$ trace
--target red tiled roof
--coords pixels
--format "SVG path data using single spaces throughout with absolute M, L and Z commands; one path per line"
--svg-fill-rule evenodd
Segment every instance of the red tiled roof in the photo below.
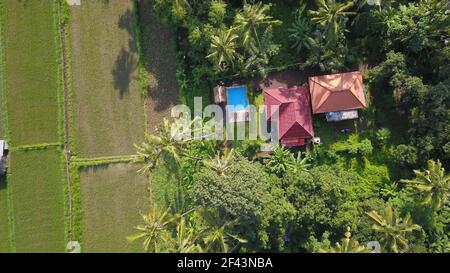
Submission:
M 314 137 L 309 91 L 304 87 L 293 87 L 289 88 L 273 88 L 264 90 L 264 94 L 265 104 L 267 108 L 267 120 L 271 120 L 272 110 L 272 106 L 279 106 L 279 117 L 278 132 L 280 141 L 287 146 L 299 146 L 304 145 L 304 139 L 308 139 Z
M 320 113 L 359 109 L 367 107 L 365 98 L 363 82 L 360 72 L 350 72 L 348 73 L 343 73 L 311 77 L 309 79 L 309 84 L 311 95 L 313 113 Z

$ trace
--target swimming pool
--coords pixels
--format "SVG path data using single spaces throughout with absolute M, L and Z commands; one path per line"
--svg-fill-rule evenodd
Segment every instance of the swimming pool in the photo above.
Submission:
M 246 110 L 249 104 L 247 96 L 247 91 L 246 86 L 242 86 L 232 87 L 228 87 L 227 90 L 227 98 L 228 104 L 232 110 L 233 111 L 239 111 Z

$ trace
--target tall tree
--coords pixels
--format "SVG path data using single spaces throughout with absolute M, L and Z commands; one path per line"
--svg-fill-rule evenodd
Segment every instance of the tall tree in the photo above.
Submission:
M 132 242 L 143 239 L 143 247 L 146 252 L 167 252 L 171 247 L 172 242 L 172 238 L 170 229 L 176 224 L 180 217 L 179 215 L 171 215 L 169 212 L 170 209 L 162 210 L 154 203 L 152 203 L 149 210 L 147 214 L 142 215 L 143 224 L 136 226 L 137 234 L 127 237 L 128 241 Z
M 225 174 L 227 170 L 230 166 L 234 156 L 234 151 L 232 148 L 231 150 L 227 150 L 222 154 L 224 155 L 220 155 L 220 151 L 214 158 L 207 159 L 209 160 L 204 160 L 203 163 L 210 168 L 215 171 L 220 175 L 225 176 Z
M 275 19 L 267 14 L 271 6 L 260 2 L 253 4 L 249 4 L 245 2 L 244 6 L 242 11 L 236 14 L 234 24 L 242 37 L 243 44 L 246 46 L 255 41 L 258 47 L 261 47 L 258 31 L 259 26 L 267 26 L 277 24 L 281 24 L 281 21 Z
M 195 231 L 186 227 L 186 219 L 182 216 L 176 228 L 176 237 L 175 246 L 173 252 L 178 253 L 197 253 L 201 252 L 201 248 L 196 242 L 200 234 L 196 234 Z
M 375 222 L 372 226 L 372 229 L 376 232 L 381 233 L 382 237 L 381 241 L 383 249 L 387 251 L 396 253 L 400 251 L 407 251 L 409 247 L 408 245 L 408 241 L 405 236 L 409 233 L 415 230 L 420 230 L 421 228 L 418 224 L 413 224 L 410 215 L 408 214 L 403 218 L 399 217 L 395 211 L 388 205 L 380 215 L 377 211 L 372 211 L 366 214 Z
M 433 209 L 437 210 L 438 209 L 448 202 L 448 197 L 450 193 L 450 174 L 445 175 L 445 170 L 442 166 L 442 164 L 438 159 L 437 162 L 429 159 L 427 170 L 422 171 L 414 170 L 416 178 L 412 180 L 404 179 L 400 182 L 406 183 L 407 187 L 409 187 L 415 190 L 420 194 L 422 194 L 423 199 L 423 203 L 432 205 Z
M 337 2 L 334 0 L 317 0 L 318 10 L 309 10 L 308 13 L 311 17 L 311 21 L 318 23 L 323 27 L 323 32 L 322 36 L 328 39 L 329 42 L 335 42 L 337 41 L 346 18 L 350 15 L 356 14 L 353 12 L 348 11 L 353 7 L 354 3 L 351 1 L 345 3 Z
M 238 219 L 230 220 L 225 213 L 220 210 L 209 210 L 205 209 L 202 213 L 202 218 L 206 221 L 207 227 L 205 231 L 204 244 L 205 244 L 204 249 L 206 252 L 215 253 L 228 253 L 232 251 L 238 244 L 242 243 L 246 243 L 247 241 L 236 234 L 234 234 L 233 229 L 239 222 Z
M 288 170 L 293 169 L 294 165 L 293 156 L 291 152 L 287 149 L 281 146 L 277 146 L 279 147 L 276 147 L 273 153 L 269 158 L 267 162 L 266 167 L 270 173 L 273 173 L 280 177 L 284 175 Z
M 230 29 L 226 31 L 219 31 L 215 36 L 214 34 L 211 38 L 210 54 L 206 57 L 215 61 L 215 65 L 219 71 L 225 71 L 230 65 L 233 70 L 235 66 L 235 61 L 238 57 L 237 47 L 238 47 L 237 43 L 238 35 L 235 34 L 233 29 Z
M 137 156 L 134 162 L 144 163 L 144 167 L 139 170 L 139 173 L 144 174 L 149 174 L 150 172 L 156 165 L 160 159 L 167 161 L 172 161 L 179 162 L 181 157 L 189 157 L 197 160 L 198 159 L 189 155 L 186 151 L 186 146 L 188 142 L 195 139 L 195 131 L 199 129 L 192 130 L 198 119 L 186 122 L 181 119 L 176 120 L 171 123 L 165 118 L 163 122 L 156 130 L 157 134 L 153 135 L 146 135 L 144 142 L 140 145 L 135 145 L 137 152 Z
M 308 20 L 303 13 L 304 6 L 300 8 L 300 11 L 295 20 L 292 24 L 290 28 L 288 28 L 288 32 L 290 33 L 289 38 L 292 42 L 292 46 L 299 54 L 303 49 L 310 50 L 312 46 L 314 46 L 316 42 L 312 34 L 313 30 Z

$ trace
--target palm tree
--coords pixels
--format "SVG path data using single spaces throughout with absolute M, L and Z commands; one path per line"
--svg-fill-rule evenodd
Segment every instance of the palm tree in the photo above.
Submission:
M 366 247 L 359 245 L 359 242 L 351 239 L 351 234 L 350 229 L 351 228 L 347 227 L 347 231 L 345 233 L 345 238 L 341 239 L 341 243 L 336 243 L 336 246 L 325 249 L 319 249 L 320 254 L 321 253 L 366 253 L 371 252 Z
M 248 54 L 248 58 L 245 60 L 244 71 L 248 73 L 253 76 L 255 72 L 259 74 L 262 78 L 266 78 L 268 74 L 269 70 L 270 58 L 278 54 L 280 47 L 281 46 L 273 42 L 273 30 L 272 26 L 268 26 L 262 35 L 261 40 L 261 46 L 259 47 L 252 43 L 249 44 L 247 48 Z
M 232 28 L 227 31 L 220 31 L 215 35 L 212 36 L 211 39 L 210 53 L 207 58 L 215 60 L 217 68 L 222 71 L 226 69 L 230 64 L 232 69 L 234 69 L 235 61 L 238 57 L 237 48 L 238 47 L 237 42 L 238 36 L 234 32 Z
M 288 32 L 290 33 L 289 38 L 293 43 L 292 48 L 296 49 L 298 54 L 303 49 L 310 49 L 315 43 L 315 39 L 311 36 L 312 32 L 312 28 L 308 20 L 304 15 L 304 12 L 306 5 L 302 4 L 298 10 L 298 13 L 295 20 L 290 28 L 288 28 Z
M 187 8 L 191 9 L 191 6 L 188 0 L 174 0 L 173 3 L 174 1 L 174 6 L 177 8 Z
M 283 176 L 286 172 L 294 167 L 294 161 L 292 160 L 292 156 L 293 156 L 289 150 L 281 146 L 277 146 L 274 151 L 272 155 L 269 158 L 267 162 L 266 167 L 270 172 L 275 174 L 278 176 Z
M 314 22 L 319 23 L 324 29 L 322 36 L 323 38 L 324 36 L 331 42 L 336 42 L 338 39 L 341 30 L 339 29 L 344 25 L 344 21 L 347 16 L 355 14 L 354 12 L 349 12 L 348 10 L 353 7 L 354 3 L 351 1 L 344 3 L 337 2 L 334 0 L 318 0 L 317 3 L 318 7 L 318 11 L 310 10 L 309 9 L 308 13 L 311 17 L 311 21 Z
M 237 219 L 232 220 L 228 220 L 225 214 L 219 210 L 210 210 L 204 209 L 202 213 L 202 218 L 206 221 L 208 228 L 203 232 L 205 233 L 204 242 L 204 251 L 211 253 L 228 253 L 230 252 L 241 243 L 246 243 L 247 241 L 241 238 L 237 235 L 232 233 L 232 229 L 239 223 Z
M 291 154 L 291 158 L 293 162 L 293 169 L 294 173 L 310 173 L 309 170 L 309 169 L 311 165 L 308 162 L 307 164 L 308 158 L 307 156 L 303 158 L 302 159 L 302 154 L 300 151 L 295 158 L 293 154 Z
M 203 161 L 204 164 L 210 168 L 215 171 L 220 175 L 225 176 L 225 174 L 231 163 L 234 157 L 234 149 L 230 149 L 232 150 L 225 150 L 224 154 L 220 156 L 220 152 L 213 158 L 206 160 Z
M 273 19 L 272 16 L 267 15 L 267 13 L 270 9 L 271 5 L 265 5 L 261 2 L 253 4 L 249 4 L 245 2 L 244 6 L 242 11 L 236 14 L 234 24 L 242 37 L 243 46 L 247 46 L 254 41 L 256 41 L 259 48 L 261 46 L 258 33 L 258 27 L 264 25 L 269 26 L 274 24 L 278 25 L 282 23 L 281 21 Z
M 445 175 L 445 170 L 442 166 L 442 164 L 439 160 L 436 162 L 432 160 L 428 160 L 428 169 L 423 171 L 413 170 L 416 176 L 414 180 L 401 179 L 401 182 L 406 183 L 407 187 L 411 188 L 417 191 L 421 194 L 423 194 L 423 203 L 432 205 L 433 209 L 437 210 L 438 209 L 448 202 L 448 198 L 450 191 L 450 174 Z
M 408 240 L 405 238 L 406 234 L 411 232 L 415 230 L 419 230 L 422 228 L 418 225 L 412 223 L 410 215 L 408 214 L 403 218 L 399 217 L 393 210 L 389 205 L 380 214 L 376 211 L 372 211 L 366 214 L 375 222 L 372 226 L 372 228 L 375 232 L 382 233 L 382 246 L 385 250 L 396 253 L 400 251 L 408 251 Z
M 161 158 L 167 161 L 172 161 L 179 162 L 180 158 L 183 156 L 198 160 L 198 158 L 193 157 L 185 152 L 187 142 L 194 140 L 192 127 L 194 123 L 198 121 L 197 119 L 187 122 L 180 119 L 171 123 L 166 119 L 164 119 L 162 124 L 156 129 L 157 135 L 146 135 L 144 142 L 140 145 L 134 145 L 137 150 L 137 155 L 134 161 L 137 163 L 144 163 L 144 166 L 138 172 L 142 174 L 148 174 L 156 165 Z
M 177 222 L 180 217 L 179 215 L 170 215 L 169 210 L 171 209 L 162 210 L 154 203 L 150 205 L 150 209 L 147 214 L 141 214 L 144 224 L 138 225 L 135 229 L 139 232 L 134 235 L 127 237 L 129 242 L 133 242 L 137 240 L 143 239 L 143 247 L 146 252 L 162 252 L 167 251 L 170 247 L 172 243 L 172 238 L 170 229 Z
M 201 250 L 200 246 L 195 243 L 198 239 L 198 235 L 196 235 L 192 229 L 188 230 L 186 227 L 186 221 L 184 217 L 181 217 L 176 229 L 177 233 L 175 245 L 173 252 L 178 253 L 197 253 L 201 252 Z
M 288 32 L 290 33 L 289 38 L 293 43 L 291 47 L 297 51 L 297 53 L 300 53 L 302 49 L 310 49 L 314 45 L 315 41 L 311 34 L 312 29 L 308 22 L 306 18 L 300 15 L 298 15 L 290 28 L 288 28 Z

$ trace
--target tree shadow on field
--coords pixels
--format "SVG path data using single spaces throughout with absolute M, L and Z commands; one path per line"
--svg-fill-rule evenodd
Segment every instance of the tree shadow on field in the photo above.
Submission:
M 129 35 L 129 50 L 134 53 L 138 52 L 137 51 L 136 42 L 136 34 L 133 26 L 134 22 L 133 15 L 132 11 L 129 8 L 124 14 L 120 15 L 118 22 L 118 27 L 127 31 Z
M 7 186 L 6 176 L 0 176 L 0 190 L 6 190 Z
M 124 95 L 129 92 L 129 88 L 131 81 L 137 78 L 132 76 L 138 67 L 137 61 L 134 54 L 122 48 L 116 60 L 113 68 L 112 73 L 114 80 L 114 87 L 119 93 L 120 98 L 122 99 Z
M 173 106 L 178 104 L 178 83 L 176 79 L 176 59 L 174 38 L 175 40 L 175 34 L 171 28 L 163 24 L 153 9 L 154 0 L 141 1 L 139 10 L 140 16 L 139 16 L 142 45 L 143 60 L 146 70 L 149 74 L 148 79 L 148 88 L 147 93 L 149 100 L 149 107 L 153 113 L 159 113 L 162 117 Z

